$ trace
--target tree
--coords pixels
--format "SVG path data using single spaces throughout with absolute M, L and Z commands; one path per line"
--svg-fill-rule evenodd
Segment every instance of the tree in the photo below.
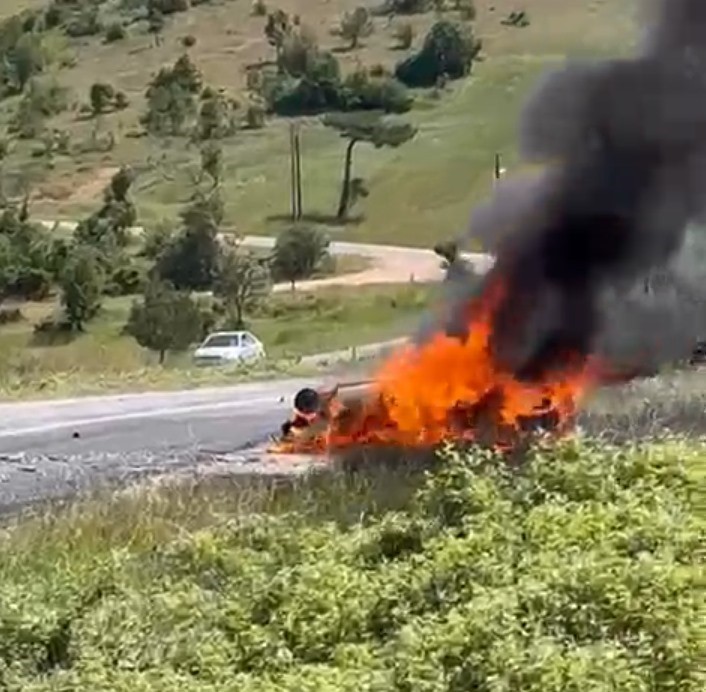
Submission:
M 12 50 L 5 56 L 10 72 L 12 84 L 16 93 L 23 91 L 30 79 L 42 71 L 44 67 L 44 54 L 40 37 L 33 34 L 24 34 L 19 39 Z
M 315 66 L 318 57 L 320 53 L 315 34 L 305 26 L 297 26 L 286 34 L 283 38 L 279 49 L 277 66 L 280 71 L 294 77 L 301 77 L 310 73 Z
M 280 8 L 269 14 L 268 14 L 264 32 L 269 44 L 275 48 L 277 60 L 279 63 L 279 57 L 284 39 L 290 34 L 292 27 L 288 14 Z
M 198 121 L 198 137 L 203 140 L 218 139 L 232 135 L 236 128 L 235 111 L 238 105 L 236 101 L 222 93 L 206 88 L 202 93 Z
M 471 70 L 473 61 L 479 53 L 482 46 L 481 42 L 476 40 L 469 25 L 448 20 L 440 20 L 435 23 L 426 36 L 421 50 L 398 64 L 395 72 L 398 79 L 410 87 L 431 87 L 436 85 L 440 78 L 456 79 L 466 76 Z
M 200 306 L 188 293 L 178 292 L 167 282 L 154 280 L 148 284 L 142 300 L 133 303 L 124 331 L 133 337 L 140 346 L 158 353 L 160 365 L 164 363 L 166 353 L 170 351 L 183 351 L 200 338 L 203 330 L 203 314 Z
M 345 13 L 340 25 L 340 34 L 345 40 L 349 41 L 350 49 L 354 50 L 358 47 L 360 39 L 371 35 L 374 29 L 372 19 L 368 9 L 361 6 L 350 12 Z
M 64 309 L 66 321 L 72 329 L 83 332 L 85 323 L 94 317 L 100 308 L 104 282 L 104 276 L 96 251 L 87 246 L 77 245 L 72 251 L 63 270 L 60 282 L 61 292 L 61 302 Z
M 242 248 L 236 243 L 226 249 L 220 257 L 217 276 L 214 285 L 214 294 L 223 300 L 229 327 L 239 329 L 245 327 L 244 318 L 246 311 L 250 310 L 266 295 L 270 288 L 270 277 L 268 269 L 253 253 Z
M 147 18 L 148 22 L 148 32 L 154 36 L 155 47 L 161 45 L 163 31 L 165 26 L 165 20 L 163 12 L 159 8 L 156 3 L 150 2 L 148 6 L 148 14 Z
M 368 142 L 377 148 L 386 147 L 398 147 L 410 140 L 416 135 L 417 129 L 409 123 L 397 120 L 387 119 L 377 113 L 358 113 L 330 114 L 324 117 L 323 124 L 338 131 L 342 137 L 348 140 L 344 162 L 344 170 L 341 194 L 337 214 L 339 220 L 345 219 L 349 210 L 351 195 L 351 180 L 353 151 L 356 144 L 360 142 Z
M 296 281 L 310 277 L 328 254 L 329 241 L 323 233 L 315 228 L 298 225 L 283 231 L 276 240 L 271 263 L 274 279 L 290 282 L 293 291 Z
M 209 142 L 201 148 L 201 173 L 207 175 L 212 179 L 214 188 L 219 185 L 223 171 L 223 153 L 221 147 L 213 142 Z
M 130 168 L 122 167 L 113 177 L 103 193 L 103 204 L 100 209 L 79 223 L 74 233 L 75 237 L 79 243 L 91 245 L 100 250 L 104 254 L 111 255 L 118 248 L 126 245 L 129 237 L 126 231 L 136 223 L 136 207 L 128 195 L 134 179 L 134 174 Z
M 99 115 L 105 111 L 113 102 L 115 95 L 115 91 L 111 84 L 98 82 L 92 85 L 90 89 L 90 99 L 91 109 L 94 117 Z
M 185 127 L 194 119 L 197 109 L 196 96 L 201 92 L 202 86 L 201 73 L 191 60 L 185 52 L 172 67 L 164 67 L 155 75 L 146 92 L 148 108 L 142 122 L 152 134 L 177 136 L 184 133 Z
M 181 213 L 182 229 L 167 248 L 157 263 L 158 275 L 179 289 L 203 290 L 211 288 L 216 275 L 220 252 L 218 233 L 223 214 L 222 203 L 217 188 L 209 195 L 197 194 L 196 199 Z

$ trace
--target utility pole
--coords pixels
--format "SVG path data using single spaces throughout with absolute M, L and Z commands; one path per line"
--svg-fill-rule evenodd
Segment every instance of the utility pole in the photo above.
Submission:
M 291 206 L 291 211 L 292 221 L 297 220 L 296 170 L 294 136 L 294 123 L 292 122 L 289 129 L 290 159 L 290 184 Z
M 292 122 L 290 125 L 290 164 L 291 186 L 291 216 L 293 221 L 297 221 L 301 219 L 302 213 L 302 197 L 301 164 L 300 127 L 299 123 Z
M 301 165 L 300 127 L 299 123 L 296 124 L 295 139 L 295 150 L 296 172 L 296 179 L 297 183 L 296 190 L 297 212 L 297 220 L 301 219 L 303 213 L 302 202 L 302 188 Z

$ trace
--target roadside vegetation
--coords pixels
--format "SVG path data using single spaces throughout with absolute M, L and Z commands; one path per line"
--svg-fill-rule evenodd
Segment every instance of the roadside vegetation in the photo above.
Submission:
M 471 202 L 488 192 L 495 153 L 511 155 L 519 102 L 535 75 L 557 56 L 570 50 L 602 51 L 625 46 L 632 14 L 626 4 L 541 0 L 530 12 L 480 0 L 387 0 L 378 3 L 318 2 L 249 3 L 244 0 L 48 0 L 18 3 L 0 22 L 0 342 L 9 354 L 0 370 L 3 389 L 15 391 L 37 374 L 33 388 L 42 390 L 44 379 L 90 371 L 99 358 L 104 372 L 124 372 L 128 378 L 150 361 L 137 344 L 171 365 L 210 329 L 253 326 L 276 357 L 304 354 L 321 341 L 316 330 L 296 330 L 284 315 L 300 320 L 297 300 L 289 310 L 271 296 L 273 282 L 288 282 L 294 291 L 300 281 L 338 271 L 327 247 L 331 237 L 345 237 L 432 247 L 462 229 Z M 267 257 L 244 248 L 237 238 L 260 231 L 278 236 L 274 251 Z M 375 322 L 366 330 L 351 316 L 348 333 L 380 339 L 397 334 L 398 320 Z M 296 124 L 299 184 L 290 187 L 290 126 Z M 79 222 L 70 234 L 39 222 L 61 217 Z M 271 331 L 264 315 L 277 312 L 283 328 Z M 161 325 L 169 325 L 170 334 L 155 339 Z M 100 356 L 89 355 L 92 344 L 100 344 Z M 334 330 L 329 340 L 334 348 L 341 338 Z
M 36 692 L 63 689 L 171 691 L 376 690 L 460 692 L 470 689 L 551 692 L 703 690 L 704 639 L 703 544 L 706 526 L 696 491 L 704 478 L 704 444 L 676 439 L 618 447 L 585 439 L 540 445 L 512 470 L 501 457 L 479 451 L 445 451 L 427 474 L 411 463 L 384 464 L 379 458 L 357 470 L 309 475 L 297 481 L 234 480 L 136 490 L 9 526 L 0 546 L 6 558 L 0 564 L 0 681 L 6 691 Z
M 141 389 L 187 387 L 205 384 L 230 383 L 250 377 L 261 378 L 268 376 L 311 371 L 298 364 L 301 356 L 343 349 L 405 335 L 413 328 L 435 294 L 435 288 L 424 284 L 408 284 L 347 288 L 332 287 L 311 292 L 286 291 L 275 294 L 248 312 L 248 327 L 264 342 L 269 360 L 257 366 L 216 368 L 194 368 L 185 346 L 204 337 L 206 329 L 197 310 L 186 323 L 174 319 L 162 325 L 165 333 L 177 350 L 167 352 L 163 366 L 159 368 L 159 342 L 150 341 L 151 333 L 157 335 L 163 319 L 170 320 L 171 308 L 163 296 L 147 295 L 143 298 L 109 297 L 104 299 L 101 310 L 84 332 L 38 333 L 32 324 L 44 324 L 51 319 L 51 303 L 32 303 L 24 308 L 22 321 L 4 326 L 0 332 L 3 361 L 0 365 L 0 395 L 6 398 L 70 395 L 78 393 L 118 391 L 137 391 Z M 148 334 L 135 332 L 156 349 L 143 348 L 130 332 L 135 326 L 135 304 L 140 309 L 152 299 Z M 183 304 L 188 298 L 195 311 L 197 301 L 189 299 L 187 294 L 172 292 L 168 300 Z M 226 319 L 228 311 L 219 307 L 219 318 Z

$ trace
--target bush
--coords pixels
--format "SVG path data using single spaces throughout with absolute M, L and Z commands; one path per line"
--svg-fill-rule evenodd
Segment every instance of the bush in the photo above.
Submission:
M 396 39 L 397 43 L 396 47 L 401 50 L 407 50 L 411 47 L 414 40 L 414 30 L 412 24 L 409 22 L 402 22 L 397 24 L 394 31 L 394 38 Z
M 25 318 L 20 308 L 4 308 L 0 307 L 0 326 L 10 324 L 14 324 L 23 321 Z
M 115 94 L 114 102 L 113 104 L 116 110 L 123 110 L 129 107 L 130 103 L 128 98 L 124 91 L 117 91 Z
M 105 295 L 116 296 L 123 296 L 134 295 L 143 291 L 145 287 L 147 278 L 147 273 L 145 268 L 134 263 L 127 263 L 117 266 L 111 273 L 106 284 L 104 291 Z
M 347 110 L 381 110 L 388 113 L 403 113 L 409 111 L 413 102 L 413 98 L 406 87 L 395 78 L 388 76 L 373 77 L 366 70 L 360 70 L 348 76 L 344 83 L 344 105 Z
M 322 232 L 315 228 L 298 225 L 283 231 L 277 238 L 273 252 L 271 268 L 274 281 L 285 281 L 290 283 L 293 290 L 297 281 L 311 277 L 328 254 L 329 240 Z
M 256 16 L 265 17 L 268 13 L 268 9 L 265 0 L 254 0 L 252 4 L 251 15 Z
M 425 38 L 423 46 L 419 52 L 398 64 L 395 72 L 398 79 L 409 87 L 431 87 L 437 85 L 440 79 L 458 79 L 469 74 L 473 61 L 480 51 L 481 43 L 475 39 L 470 28 L 466 25 L 442 19 L 434 24 Z
M 248 105 L 245 114 L 246 126 L 250 129 L 261 129 L 265 126 L 266 116 L 266 112 L 264 106 L 259 103 L 252 103 Z
M 196 45 L 197 41 L 196 37 L 190 34 L 182 37 L 181 42 L 184 47 L 188 49 Z
M 342 37 L 349 42 L 350 48 L 354 49 L 358 47 L 360 39 L 370 35 L 374 32 L 374 27 L 370 13 L 366 7 L 360 6 L 352 11 L 345 13 L 342 19 L 339 32 Z
M 377 14 L 388 15 L 403 15 L 422 14 L 428 12 L 433 8 L 434 0 L 384 0 L 382 4 L 376 12 Z
M 342 105 L 340 66 L 335 57 L 331 53 L 323 52 L 316 55 L 309 66 L 306 74 L 297 80 L 285 75 L 275 78 L 266 88 L 266 96 L 271 109 L 279 115 L 294 115 L 315 114 L 334 109 L 339 109 Z
M 150 0 L 150 4 L 153 11 L 156 11 L 164 15 L 172 14 L 180 12 L 185 12 L 189 10 L 189 0 Z
M 455 7 L 459 13 L 462 19 L 466 21 L 472 21 L 476 18 L 476 14 L 477 14 L 475 5 L 474 0 L 456 0 Z
M 127 34 L 125 28 L 121 22 L 113 22 L 109 24 L 105 31 L 105 41 L 108 43 L 119 41 L 125 39 Z
M 79 11 L 66 25 L 65 31 L 68 36 L 75 38 L 98 35 L 103 29 L 102 25 L 99 18 L 98 6 L 87 6 Z
M 505 457 L 477 449 L 443 451 L 427 474 L 412 473 L 402 459 L 388 474 L 376 456 L 370 470 L 346 474 L 312 474 L 292 484 L 198 484 L 135 493 L 8 531 L 1 547 L 14 558 L 2 564 L 0 614 L 4 627 L 0 657 L 10 689 L 255 691 L 299 692 L 309 690 L 415 692 L 419 691 L 624 692 L 698 692 L 702 691 L 702 630 L 706 609 L 700 584 L 704 522 L 696 504 L 705 445 L 677 441 L 623 448 L 598 443 L 567 441 L 530 450 L 521 467 L 510 470 Z M 47 650 L 59 661 L 46 680 Z

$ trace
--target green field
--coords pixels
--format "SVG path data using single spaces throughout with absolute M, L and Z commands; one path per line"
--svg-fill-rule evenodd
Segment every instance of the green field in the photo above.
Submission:
M 466 692 L 470 690 L 532 692 L 701 692 L 704 684 L 704 638 L 703 545 L 706 521 L 694 490 L 704 481 L 704 444 L 673 441 L 616 448 L 604 442 L 570 441 L 532 451 L 522 468 L 510 472 L 501 458 L 479 452 L 443 453 L 434 472 L 425 476 L 410 466 L 385 467 L 379 460 L 363 470 L 310 476 L 289 486 L 253 480 L 139 491 L 99 500 L 9 528 L 0 545 L 6 558 L 0 564 L 0 681 L 7 692 L 74 690 L 110 692 Z
M 535 0 L 530 9 L 531 25 L 522 29 L 503 26 L 500 21 L 517 5 L 509 0 L 477 0 L 478 17 L 474 28 L 484 42 L 484 60 L 476 65 L 470 79 L 451 85 L 440 98 L 420 93 L 417 108 L 408 116 L 420 127 L 416 139 L 398 150 L 376 150 L 361 144 L 356 152 L 355 172 L 366 179 L 372 194 L 355 210 L 365 216 L 360 224 L 337 230 L 343 238 L 427 246 L 460 230 L 467 223 L 470 207 L 490 193 L 494 153 L 501 152 L 510 168 L 515 162 L 515 133 L 521 102 L 542 70 L 569 55 L 592 55 L 624 51 L 635 41 L 635 0 Z M 35 180 L 33 209 L 37 216 L 75 218 L 91 210 L 115 167 L 128 162 L 140 172 L 136 187 L 141 221 L 147 224 L 176 215 L 185 198 L 189 167 L 196 164 L 199 148 L 180 141 L 129 137 L 143 108 L 142 95 L 153 71 L 180 54 L 179 38 L 188 33 L 198 38 L 191 56 L 203 70 L 207 81 L 238 93 L 243 87 L 243 63 L 267 57 L 272 51 L 261 36 L 263 19 L 251 16 L 246 0 L 222 1 L 196 7 L 168 22 L 162 47 L 151 48 L 151 38 L 136 31 L 125 41 L 107 45 L 94 41 L 61 43 L 57 48 L 75 55 L 75 67 L 58 71 L 59 80 L 70 87 L 78 102 L 86 102 L 88 86 L 109 73 L 116 87 L 126 90 L 133 106 L 125 112 L 104 116 L 102 127 L 115 133 L 118 145 L 111 153 L 56 157 L 53 170 L 28 156 L 33 143 L 19 143 L 4 168 Z M 223 143 L 226 160 L 225 192 L 227 226 L 243 233 L 269 233 L 279 228 L 288 208 L 287 123 L 275 117 L 263 131 L 242 131 Z M 342 165 L 343 142 L 314 119 L 303 120 L 304 205 L 306 213 L 318 218 L 334 213 Z M 350 3 L 343 1 L 307 3 L 281 2 L 280 6 L 301 12 L 302 20 L 313 28 L 324 48 L 338 45 L 327 29 Z M 393 65 L 401 53 L 391 49 L 390 30 L 382 18 L 360 52 L 341 54 L 345 66 L 380 63 Z M 77 142 L 87 137 L 94 125 L 68 114 L 57 117 L 56 125 L 69 131 Z M 435 17 L 430 13 L 412 18 L 419 31 L 418 42 Z M 10 99 L 2 107 L 6 118 L 15 105 Z
M 51 303 L 31 304 L 22 309 L 27 321 L 3 327 L 0 331 L 0 351 L 3 355 L 0 371 L 0 397 L 67 395 L 97 391 L 135 390 L 159 387 L 173 387 L 233 381 L 249 375 L 248 371 L 194 370 L 189 364 L 189 354 L 173 354 L 164 367 L 158 367 L 156 356 L 139 347 L 133 339 L 121 333 L 131 305 L 132 298 L 114 298 L 105 300 L 103 309 L 84 334 L 67 336 L 67 340 L 48 345 L 36 341 L 32 326 L 52 311 Z M 299 356 L 330 351 L 383 340 L 406 334 L 414 327 L 434 294 L 435 288 L 420 284 L 321 289 L 315 292 L 276 293 L 249 321 L 249 327 L 264 342 L 271 365 L 250 375 L 263 377 L 292 367 Z

